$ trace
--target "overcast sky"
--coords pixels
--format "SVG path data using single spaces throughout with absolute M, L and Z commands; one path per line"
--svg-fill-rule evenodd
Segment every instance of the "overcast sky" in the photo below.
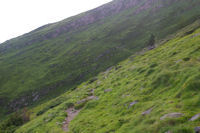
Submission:
M 39 27 L 46 24 L 59 21 L 71 16 L 75 15 L 88 10 L 92 9 L 101 5 L 108 2 L 113 1 L 111 0 L 0 0 L 0 43 L 17 36 L 21 35 Z

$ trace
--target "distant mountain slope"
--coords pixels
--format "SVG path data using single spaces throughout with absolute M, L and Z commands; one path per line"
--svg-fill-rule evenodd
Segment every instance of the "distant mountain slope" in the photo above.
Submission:
M 38 132 L 45 133 L 60 133 L 64 132 L 62 127 L 66 117 L 71 114 L 66 114 L 66 110 L 73 107 L 81 112 L 68 124 L 69 133 L 154 133 L 194 133 L 195 129 L 200 123 L 200 67 L 200 29 L 194 30 L 193 26 L 200 24 L 200 21 L 184 29 L 167 42 L 150 51 L 144 51 L 137 54 L 133 55 L 128 59 L 111 68 L 106 71 L 101 73 L 95 78 L 79 85 L 76 90 L 67 92 L 53 100 L 47 102 L 30 110 L 32 120 L 17 130 L 16 133 L 34 133 Z
M 96 75 L 107 68 L 114 65 L 147 46 L 149 38 L 152 34 L 159 40 L 187 25 L 195 21 L 200 15 L 200 0 L 114 0 L 114 1 L 95 9 L 67 19 L 57 23 L 47 25 L 39 28 L 29 33 L 6 42 L 0 45 L 0 109 L 2 113 L 9 112 L 25 106 L 28 106 L 41 100 L 46 100 L 55 97 L 71 88 L 75 87 L 82 82 Z

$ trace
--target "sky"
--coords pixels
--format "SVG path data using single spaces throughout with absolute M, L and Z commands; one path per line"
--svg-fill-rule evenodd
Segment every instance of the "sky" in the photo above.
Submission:
M 4 42 L 5 41 L 31 31 L 43 25 L 50 23 L 56 22 L 78 14 L 94 8 L 111 1 L 113 0 L 0 0 L 0 43 Z

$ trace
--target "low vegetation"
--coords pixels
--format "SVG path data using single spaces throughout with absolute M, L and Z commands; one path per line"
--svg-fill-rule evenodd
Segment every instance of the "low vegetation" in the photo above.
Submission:
M 200 44 L 200 29 L 197 29 L 190 33 L 186 33 L 190 27 L 186 27 L 174 37 L 151 51 L 145 50 L 134 55 L 133 55 L 128 59 L 111 68 L 106 71 L 99 74 L 96 78 L 83 83 L 76 88 L 69 91 L 56 98 L 29 110 L 31 111 L 30 121 L 19 128 L 14 132 L 19 133 L 28 133 L 47 132 L 45 133 L 65 132 L 62 128 L 67 115 L 66 110 L 71 107 L 77 107 L 80 109 L 80 113 L 69 123 L 69 133 L 138 133 L 142 132 L 157 133 L 164 133 L 168 132 L 177 133 L 193 133 L 195 127 L 199 126 L 200 122 L 200 118 L 198 117 L 194 120 L 189 120 L 195 115 L 200 113 Z M 91 91 L 94 91 L 95 98 L 87 101 L 79 102 L 91 95 Z
M 79 84 L 95 76 L 100 72 L 104 71 L 108 68 L 115 65 L 148 46 L 152 49 L 155 42 L 164 38 L 198 19 L 200 14 L 199 1 L 197 0 L 138 0 L 115 0 L 110 3 L 98 8 L 67 19 L 62 21 L 41 27 L 29 33 L 0 44 L 0 119 L 4 119 L 7 113 L 10 113 L 24 107 L 36 106 L 44 102 L 56 97 L 72 88 L 76 88 Z M 157 81 L 155 80 L 153 85 L 158 87 L 163 86 L 158 84 L 159 79 L 164 82 L 174 72 L 163 71 L 156 77 Z M 147 69 L 142 67 L 138 69 L 138 73 L 151 77 L 156 72 L 155 68 L 151 68 Z M 48 106 L 37 114 L 42 114 L 52 106 Z M 192 58 L 184 57 L 184 60 L 192 61 Z M 185 34 L 190 34 L 195 32 L 191 30 Z M 55 106 L 59 105 L 55 102 Z

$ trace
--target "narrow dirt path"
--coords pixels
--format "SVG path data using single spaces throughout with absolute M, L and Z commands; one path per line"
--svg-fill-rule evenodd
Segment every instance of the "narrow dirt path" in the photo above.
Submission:
M 69 126 L 68 128 L 70 122 L 78 115 L 81 110 L 82 109 L 78 110 L 77 110 L 73 107 L 71 107 L 66 110 L 67 114 L 67 116 L 63 124 L 63 130 L 67 132 L 69 130 Z M 84 102 L 95 99 L 97 97 L 95 96 L 94 95 L 94 89 L 92 89 L 90 93 L 93 95 L 86 97 L 88 98 L 83 99 L 76 103 L 81 104 L 83 102 Z
M 76 110 L 74 109 L 76 108 L 72 107 L 66 110 L 67 114 L 67 116 L 63 125 L 63 130 L 67 132 L 68 130 L 68 126 L 71 120 L 72 121 L 73 120 L 75 116 L 77 116 L 80 111 L 81 110 Z

